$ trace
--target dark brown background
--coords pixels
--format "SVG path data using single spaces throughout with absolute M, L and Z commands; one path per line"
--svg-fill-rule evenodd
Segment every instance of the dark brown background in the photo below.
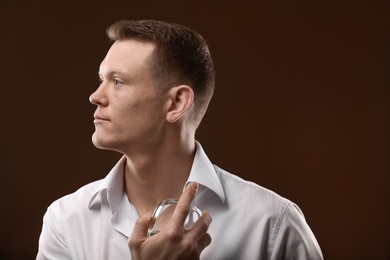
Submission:
M 119 157 L 116 153 L 96 150 L 89 140 L 93 131 L 92 116 L 95 107 L 89 104 L 88 97 L 97 86 L 97 74 L 98 66 L 109 46 L 104 33 L 106 27 L 116 20 L 148 18 L 183 23 L 201 32 L 209 43 L 215 62 L 217 73 L 216 95 L 197 137 L 203 145 L 212 161 L 225 169 L 273 190 L 297 203 L 302 209 L 322 248 L 326 259 L 389 259 L 390 223 L 389 165 L 390 145 L 389 40 L 387 21 L 389 11 L 386 1 L 276 1 L 269 3 L 254 1 L 67 1 L 2 1 L 0 5 L 1 39 L 0 109 L 1 127 L 0 186 L 1 224 L 0 259 L 34 259 L 44 212 L 52 201 L 91 181 L 104 177 Z

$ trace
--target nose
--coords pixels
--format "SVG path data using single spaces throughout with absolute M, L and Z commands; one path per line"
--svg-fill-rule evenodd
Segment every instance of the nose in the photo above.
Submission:
M 107 106 L 108 104 L 108 99 L 105 93 L 102 85 L 100 85 L 97 90 L 90 95 L 89 99 L 90 103 L 95 104 L 93 105 Z

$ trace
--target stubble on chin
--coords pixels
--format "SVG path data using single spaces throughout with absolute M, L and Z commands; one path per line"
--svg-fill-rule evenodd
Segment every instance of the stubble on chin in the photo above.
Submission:
M 96 134 L 96 130 L 92 135 L 92 142 L 95 147 L 99 149 L 107 149 L 104 144 L 104 143 L 101 139 L 100 137 L 99 139 L 97 132 Z

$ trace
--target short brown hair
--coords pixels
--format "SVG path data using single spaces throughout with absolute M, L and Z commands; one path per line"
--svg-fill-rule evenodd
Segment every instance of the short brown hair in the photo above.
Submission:
M 194 100 L 195 118 L 198 125 L 206 111 L 214 91 L 215 79 L 215 72 L 213 62 L 207 44 L 201 35 L 195 31 L 185 26 L 166 22 L 150 20 L 140 20 L 138 21 L 119 21 L 111 25 L 107 30 L 107 34 L 108 38 L 114 41 L 119 40 L 133 39 L 145 42 L 150 42 L 155 44 L 155 50 L 150 61 L 150 72 L 158 87 L 165 89 L 184 84 L 190 86 L 194 92 Z

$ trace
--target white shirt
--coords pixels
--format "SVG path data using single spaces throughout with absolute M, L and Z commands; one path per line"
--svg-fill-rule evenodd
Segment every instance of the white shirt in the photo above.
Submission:
M 196 153 L 188 181 L 197 181 L 200 185 L 194 203 L 198 208 L 209 212 L 213 220 L 208 231 L 212 238 L 212 243 L 201 253 L 201 259 L 215 260 L 296 259 L 323 259 L 320 248 L 301 211 L 295 204 L 271 191 L 251 182 L 246 181 L 219 168 L 210 162 L 198 142 Z M 54 202 L 47 209 L 39 242 L 38 260 L 49 259 L 100 260 L 111 260 L 131 259 L 127 243 L 135 222 L 139 217 L 138 213 L 127 197 L 124 191 L 124 173 L 125 157 L 123 157 L 104 179 L 89 184 L 81 188 L 74 193 L 61 198 Z

